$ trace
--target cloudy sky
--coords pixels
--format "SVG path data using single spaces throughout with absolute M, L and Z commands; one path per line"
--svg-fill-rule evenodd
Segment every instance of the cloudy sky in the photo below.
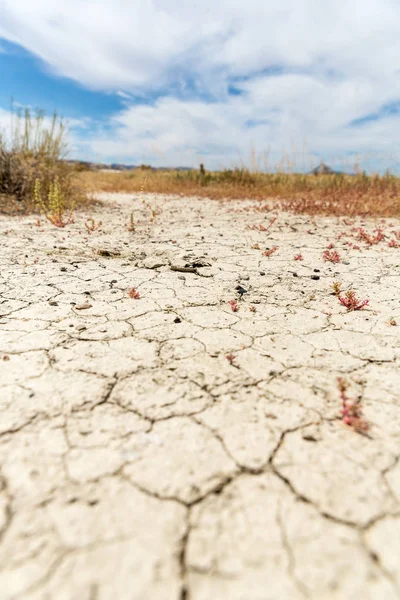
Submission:
M 400 167 L 400 1 L 392 0 L 193 0 L 0 0 L 0 123 L 7 123 L 11 96 L 16 103 L 58 112 L 71 122 L 71 157 L 107 162 L 150 163 L 156 166 L 197 166 L 201 161 L 210 169 L 250 163 L 252 150 L 261 166 L 273 167 L 286 155 L 298 171 L 321 159 L 333 165 L 351 166 L 357 160 L 366 168 Z

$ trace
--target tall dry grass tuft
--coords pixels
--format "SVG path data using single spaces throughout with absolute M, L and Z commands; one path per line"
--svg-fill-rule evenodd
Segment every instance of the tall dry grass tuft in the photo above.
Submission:
M 84 197 L 77 184 L 74 168 L 64 161 L 67 152 L 66 133 L 66 127 L 64 121 L 55 112 L 52 118 L 46 118 L 44 111 L 37 111 L 34 116 L 28 108 L 15 111 L 12 105 L 11 116 L 11 127 L 8 135 L 0 134 L 0 212 L 24 211 L 29 212 L 35 210 L 34 197 L 34 190 L 38 180 L 45 199 L 51 196 L 56 181 L 62 193 L 66 205 L 82 201 Z

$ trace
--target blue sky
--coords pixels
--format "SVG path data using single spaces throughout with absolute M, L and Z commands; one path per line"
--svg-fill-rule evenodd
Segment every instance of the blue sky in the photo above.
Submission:
M 351 170 L 355 161 L 363 168 L 398 171 L 400 122 L 400 3 L 396 0 L 294 0 L 247 0 L 246 4 L 237 0 L 204 0 L 200 3 L 187 0 L 70 0 L 67 4 L 50 0 L 0 0 L 0 126 L 7 130 L 11 97 L 19 105 L 59 112 L 70 122 L 70 157 L 107 162 L 150 163 L 156 166 L 196 166 L 203 161 L 208 169 L 252 164 L 250 156 L 255 154 L 259 168 L 275 169 L 284 154 L 296 170 L 307 170 L 321 159 L 334 166 Z

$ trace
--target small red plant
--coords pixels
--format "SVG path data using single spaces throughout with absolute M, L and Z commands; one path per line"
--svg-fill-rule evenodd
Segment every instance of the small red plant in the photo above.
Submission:
M 299 260 L 303 260 L 303 257 L 301 253 L 298 254 L 294 256 L 294 260 L 299 261 Z
M 340 256 L 336 250 L 331 251 L 329 250 L 325 250 L 323 253 L 323 258 L 325 261 L 329 261 L 335 263 L 339 262 L 340 260 Z
M 267 228 L 261 224 L 259 225 L 252 224 L 254 225 L 250 226 L 247 226 L 248 229 L 260 231 L 267 231 Z
M 135 299 L 140 299 L 140 294 L 135 288 L 131 288 L 129 292 L 129 294 L 130 298 Z
M 400 244 L 394 239 L 393 239 L 389 241 L 388 244 L 389 247 L 398 248 L 400 247 Z
M 369 245 L 375 245 L 377 244 L 385 238 L 385 236 L 381 228 L 376 229 L 376 235 L 374 236 L 369 235 L 363 228 L 359 228 L 358 231 L 358 239 L 362 239 L 363 240 Z
M 347 308 L 348 311 L 353 311 L 361 309 L 369 303 L 369 299 L 361 301 L 357 298 L 354 291 L 351 290 L 346 292 L 344 297 L 338 296 L 340 303 Z
M 231 309 L 233 312 L 237 312 L 239 309 L 238 304 L 235 300 L 231 300 L 230 302 L 229 300 L 229 304 L 231 308 Z
M 270 249 L 263 252 L 263 256 L 267 256 L 268 257 L 272 255 L 273 253 L 277 251 L 278 247 L 279 246 L 274 246 L 274 247 Z
M 234 360 L 238 357 L 232 353 L 228 353 L 226 356 L 226 358 L 231 366 L 232 364 L 233 366 Z
M 342 403 L 341 416 L 343 423 L 351 427 L 356 431 L 360 433 L 365 433 L 369 430 L 369 425 L 362 415 L 361 399 L 355 400 L 349 399 L 346 393 L 349 385 L 343 378 L 339 377 L 337 381 L 340 393 Z
M 254 305 L 250 305 L 249 310 L 254 313 L 255 313 L 257 309 L 256 308 Z
M 247 226 L 249 229 L 254 230 L 265 232 L 267 232 L 273 224 L 276 221 L 277 217 L 275 217 L 271 219 L 268 226 L 266 228 L 265 226 L 261 224 L 257 225 Z
M 328 245 L 328 249 L 333 249 L 335 247 L 333 243 L 331 243 Z

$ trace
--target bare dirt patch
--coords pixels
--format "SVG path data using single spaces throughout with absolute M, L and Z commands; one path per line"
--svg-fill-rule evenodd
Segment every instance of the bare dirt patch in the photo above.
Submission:
M 340 599 L 393 600 L 400 597 L 398 532 L 400 528 L 400 368 L 400 220 L 295 215 L 270 208 L 260 213 L 254 201 L 226 202 L 170 196 L 99 195 L 104 204 L 76 215 L 75 222 L 60 230 L 37 216 L 0 217 L 0 408 L 0 589 L 4 600 L 84 599 L 153 600 L 255 600 Z M 98 228 L 84 226 L 91 218 Z

